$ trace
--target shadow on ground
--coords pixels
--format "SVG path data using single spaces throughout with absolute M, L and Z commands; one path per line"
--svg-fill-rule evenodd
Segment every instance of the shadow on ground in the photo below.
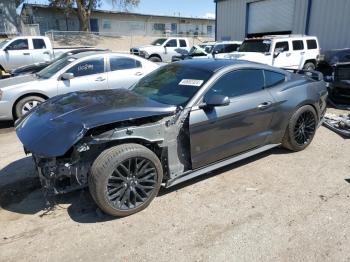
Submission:
M 23 214 L 38 214 L 40 216 L 44 216 L 56 211 L 62 209 L 62 205 L 68 205 L 67 212 L 71 219 L 79 223 L 94 223 L 103 222 L 116 219 L 116 218 L 106 215 L 97 207 L 90 195 L 88 189 L 84 189 L 79 191 L 56 197 L 50 201 L 55 204 L 53 210 L 49 210 L 49 205 L 40 186 L 39 180 L 35 176 L 31 176 L 27 174 L 20 180 L 16 182 L 8 184 L 0 188 L 0 207 L 11 212 Z M 209 173 L 170 188 L 162 188 L 157 197 L 162 197 L 168 194 L 182 189 L 205 179 L 216 176 L 228 171 L 265 157 L 271 154 L 285 154 L 290 152 L 282 149 L 274 149 L 269 151 Z M 3 182 L 2 179 L 8 175 L 24 168 L 31 170 L 30 174 L 34 173 L 34 167 L 27 158 L 16 161 L 0 171 L 0 186 Z

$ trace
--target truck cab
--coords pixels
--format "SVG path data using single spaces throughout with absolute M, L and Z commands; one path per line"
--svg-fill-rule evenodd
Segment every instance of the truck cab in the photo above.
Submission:
M 0 69 L 2 73 L 7 72 L 20 66 L 32 64 L 38 62 L 50 61 L 53 57 L 53 49 L 50 41 L 48 37 L 34 36 L 24 36 L 22 37 L 17 37 L 0 42 Z
M 189 40 L 187 38 L 172 37 L 168 38 L 159 38 L 154 41 L 149 45 L 141 46 L 129 49 L 131 54 L 138 55 L 144 58 L 148 59 L 153 62 L 171 62 L 173 56 L 178 54 L 177 50 L 178 51 L 182 51 L 189 52 L 190 48 Z
M 278 36 L 266 36 L 259 38 L 254 38 L 246 39 L 238 50 L 223 57 L 223 58 L 230 59 L 246 60 L 265 64 L 281 68 L 299 70 L 303 69 L 308 70 L 315 70 L 320 54 L 320 50 L 317 37 L 301 35 L 280 35 Z

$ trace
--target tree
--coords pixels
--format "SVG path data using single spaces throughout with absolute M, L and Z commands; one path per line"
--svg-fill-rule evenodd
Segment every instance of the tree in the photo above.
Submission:
M 80 27 L 80 31 L 89 31 L 89 22 L 92 12 L 97 8 L 101 6 L 103 0 L 49 0 L 51 6 L 59 8 L 65 12 L 66 16 L 68 16 L 73 13 L 77 15 L 79 22 Z M 141 0 L 110 0 L 113 6 L 113 7 L 117 7 L 122 10 L 128 10 L 129 8 L 137 6 Z

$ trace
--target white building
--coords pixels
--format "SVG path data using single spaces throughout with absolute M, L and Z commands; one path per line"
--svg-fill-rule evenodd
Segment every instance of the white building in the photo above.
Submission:
M 183 17 L 152 15 L 122 12 L 95 10 L 90 20 L 90 27 L 91 31 L 96 32 L 111 33 L 123 35 L 151 35 L 162 34 L 167 32 L 172 34 L 195 35 L 207 35 L 213 37 L 215 32 L 215 20 L 211 19 Z M 79 22 L 76 16 L 73 14 L 68 15 L 62 10 L 45 5 L 29 4 L 24 4 L 21 13 L 21 19 L 24 24 L 39 24 L 41 35 L 50 30 L 69 31 L 79 31 Z

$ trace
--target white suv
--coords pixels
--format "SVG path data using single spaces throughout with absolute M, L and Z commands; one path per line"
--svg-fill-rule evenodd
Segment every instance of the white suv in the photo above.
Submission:
M 320 50 L 317 37 L 300 35 L 281 35 L 277 36 L 265 36 L 261 38 L 256 38 L 246 39 L 242 44 L 238 51 L 226 55 L 221 58 L 230 59 L 246 60 L 266 64 L 277 67 L 282 68 L 299 70 L 303 69 L 308 70 L 315 70 L 320 54 Z

